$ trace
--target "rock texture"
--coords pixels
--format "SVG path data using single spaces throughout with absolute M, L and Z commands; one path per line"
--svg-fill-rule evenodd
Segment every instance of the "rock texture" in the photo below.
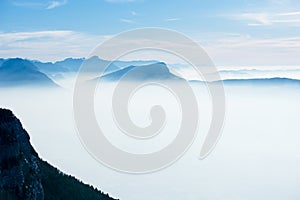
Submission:
M 20 122 L 13 114 L 10 110 L 2 109 L 0 107 L 0 200 L 10 200 L 8 199 L 25 200 L 58 199 L 70 199 L 74 200 L 79 199 L 112 199 L 107 195 L 89 185 L 84 184 L 72 176 L 66 175 L 39 158 L 29 141 L 29 136 L 22 126 Z
M 30 199 L 44 199 L 44 195 L 43 188 L 41 182 L 41 174 L 40 170 L 38 166 L 38 157 L 36 153 L 33 149 L 29 142 L 29 137 L 25 130 L 23 129 L 19 120 L 15 117 L 11 111 L 1 109 L 0 112 L 0 164 L 0 191 L 2 191 L 2 195 L 1 199 L 5 198 Z

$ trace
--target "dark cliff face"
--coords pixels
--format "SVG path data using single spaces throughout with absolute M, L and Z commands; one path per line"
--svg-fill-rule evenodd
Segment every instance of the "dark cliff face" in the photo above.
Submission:
M 20 122 L 13 114 L 10 110 L 2 109 L 0 107 L 0 200 L 12 199 L 21 200 L 60 199 L 70 199 L 74 200 L 78 199 L 111 199 L 109 196 L 96 189 L 91 186 L 84 184 L 72 176 L 66 175 L 39 158 L 29 141 L 29 136 L 22 126 Z
M 7 110 L 0 109 L 0 180 L 0 193 L 1 199 L 7 198 L 22 199 L 44 199 L 43 193 L 43 188 L 41 182 L 41 174 L 40 170 L 38 166 L 38 158 L 36 153 L 31 146 L 29 142 L 29 136 L 23 128 L 19 120 L 15 117 L 11 111 Z

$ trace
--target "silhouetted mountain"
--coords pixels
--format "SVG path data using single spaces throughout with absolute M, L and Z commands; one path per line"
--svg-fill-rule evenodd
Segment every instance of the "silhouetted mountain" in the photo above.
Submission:
M 105 70 L 104 73 L 108 73 L 119 70 L 120 68 L 115 65 L 109 61 L 101 59 L 96 56 L 94 56 L 89 58 L 84 61 L 84 66 L 86 66 L 84 72 L 103 72 L 101 71 Z
M 0 109 L 0 179 L 0 199 L 44 199 L 44 193 L 43 188 L 41 182 L 41 174 L 40 170 L 38 166 L 38 160 L 37 155 L 34 151 L 29 142 L 29 137 L 22 127 L 18 119 L 14 117 L 11 111 L 7 110 Z
M 67 70 L 65 71 L 73 72 L 77 72 L 79 69 L 81 65 L 84 60 L 83 58 L 67 58 L 62 61 L 58 61 L 54 63 L 57 66 L 62 67 L 60 68 Z
M 62 73 L 68 72 L 70 71 L 66 68 L 60 65 L 50 62 L 42 62 L 34 60 L 35 61 L 31 61 L 39 70 L 40 71 L 46 74 L 51 73 L 57 73 L 64 72 Z
M 256 79 L 229 79 L 223 80 L 223 83 L 233 85 L 258 85 L 262 86 L 273 85 L 283 86 L 284 85 L 299 85 L 300 87 L 300 80 L 295 79 L 283 78 L 258 78 Z
M 257 78 L 253 79 L 227 79 L 220 81 L 209 82 L 212 83 L 210 84 L 222 82 L 224 85 L 233 86 L 257 86 L 261 87 L 268 86 L 300 86 L 300 80 L 296 79 L 282 78 Z M 188 82 L 193 83 L 197 83 L 202 84 L 206 83 L 203 81 L 193 80 Z
M 119 70 L 132 65 L 135 66 L 149 65 L 150 64 L 157 63 L 157 61 L 122 61 L 116 60 L 111 63 L 111 61 L 102 59 L 96 56 L 91 57 L 87 59 L 81 58 L 66 58 L 65 60 L 54 62 L 55 63 L 49 62 L 42 62 L 35 60 L 31 62 L 36 65 L 40 71 L 46 74 L 51 77 L 55 77 L 60 76 L 65 73 L 67 73 L 78 72 L 82 64 L 85 63 L 88 68 L 86 72 L 97 72 L 102 71 L 108 64 L 109 66 L 105 73 L 109 73 L 114 71 Z
M 162 62 L 152 64 L 143 66 L 130 66 L 112 73 L 110 73 L 101 77 L 101 79 L 109 81 L 115 81 L 119 80 L 125 75 L 127 75 L 125 79 L 122 80 L 127 81 L 134 81 L 155 80 L 163 80 L 167 81 L 174 80 L 183 80 L 182 78 L 175 75 L 170 72 L 166 64 Z
M 57 86 L 48 76 L 38 70 L 38 68 L 29 61 L 18 58 L 13 58 L 15 59 L 9 59 L 3 62 L 0 68 L 0 86 L 22 86 L 26 85 L 45 86 Z
M 111 62 L 112 61 L 102 59 L 96 56 L 91 57 L 87 59 L 79 58 L 66 58 L 65 60 L 56 62 L 53 64 L 64 69 L 70 72 L 77 72 L 83 62 L 88 65 L 90 69 L 87 71 L 94 72 L 98 72 L 100 68 L 100 70 L 101 70 L 109 64 L 109 68 L 107 72 L 112 72 L 132 65 L 137 66 L 147 65 L 159 62 L 157 61 L 141 61 L 143 60 L 137 61 L 122 61 L 118 60 Z
M 7 200 L 7 199 L 20 200 L 40 200 L 44 199 L 49 200 L 87 200 L 94 199 L 99 200 L 112 199 L 109 196 L 94 188 L 81 182 L 72 176 L 66 175 L 39 158 L 29 141 L 30 140 L 29 136 L 22 126 L 20 122 L 13 114 L 10 110 L 0 109 L 0 199 Z
M 121 69 L 114 64 L 110 64 L 110 61 L 103 60 L 97 57 L 98 56 L 94 56 L 92 57 L 87 59 L 79 58 L 68 58 L 62 61 L 58 61 L 54 63 L 48 62 L 44 63 L 39 61 L 32 61 L 39 69 L 42 72 L 53 78 L 60 77 L 62 77 L 64 73 L 72 73 L 77 72 L 79 71 L 82 64 L 83 64 L 88 67 L 86 67 L 84 72 L 89 73 L 99 72 L 103 70 L 107 65 L 109 65 L 108 70 L 107 68 L 106 72 L 111 72 Z
M 79 69 L 84 59 L 78 59 L 68 58 L 62 61 L 58 61 L 54 63 L 50 62 L 48 62 L 32 61 L 38 68 L 40 71 L 46 74 L 50 77 L 55 78 L 62 78 L 64 73 L 68 73 L 77 72 Z

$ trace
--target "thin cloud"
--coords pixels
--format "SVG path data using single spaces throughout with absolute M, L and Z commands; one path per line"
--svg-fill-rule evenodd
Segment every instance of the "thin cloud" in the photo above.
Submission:
M 298 59 L 300 50 L 300 37 L 276 37 L 268 38 L 252 37 L 249 35 L 236 34 L 234 35 L 218 34 L 214 36 L 211 34 L 207 35 L 203 35 L 199 40 L 199 44 L 203 46 L 210 56 L 214 62 L 218 65 L 225 65 L 229 64 L 240 65 L 299 65 Z
M 137 16 L 139 14 L 137 12 L 133 11 L 131 11 L 131 15 L 133 16 Z
M 300 12 L 290 12 L 286 13 L 280 13 L 276 15 L 283 16 L 291 16 L 300 15 Z
M 254 38 L 249 35 L 231 34 L 210 34 L 198 36 L 198 43 L 205 48 L 216 64 L 230 64 L 235 63 L 236 65 L 243 64 L 279 64 L 299 64 L 298 60 L 300 49 L 300 37 L 262 38 Z M 60 60 L 66 57 L 86 57 L 93 48 L 98 44 L 111 37 L 106 35 L 94 35 L 80 32 L 65 30 L 53 31 L 19 32 L 0 33 L 0 55 L 5 58 L 14 57 L 20 57 L 45 61 L 53 61 Z M 172 47 L 182 48 L 181 44 L 169 43 Z M 140 43 L 146 41 L 133 40 L 132 43 Z M 145 57 L 153 58 L 153 54 L 146 54 Z M 127 42 L 119 45 L 128 45 Z
M 47 5 L 46 9 L 52 9 L 65 5 L 67 2 L 67 0 L 63 0 L 65 1 L 50 1 L 48 7 Z
M 138 1 L 136 0 L 105 0 L 106 2 L 113 3 L 120 3 L 133 2 Z
M 46 5 L 45 3 L 31 2 L 21 2 L 16 1 L 12 2 L 12 5 L 19 7 L 23 7 L 34 8 L 41 8 L 46 6 Z
M 67 0 L 64 0 L 60 1 L 56 1 L 40 2 L 36 2 L 22 1 L 24 2 L 16 1 L 12 2 L 12 3 L 14 6 L 30 8 L 43 9 L 53 9 L 64 5 L 67 4 Z
M 284 13 L 244 13 L 231 16 L 231 18 L 235 20 L 244 21 L 250 26 L 267 26 L 281 24 L 281 25 L 294 26 L 300 26 L 300 12 L 286 12 Z
M 179 18 L 169 18 L 165 19 L 165 21 L 178 21 L 182 19 Z
M 97 44 L 112 36 L 104 36 L 106 35 L 99 36 L 78 32 L 66 30 L 60 30 L 58 31 L 46 31 L 24 32 L 16 32 L 0 33 L 0 51 L 1 57 L 7 58 L 12 57 L 20 57 L 32 59 L 38 59 L 44 61 L 53 61 L 60 60 L 66 57 L 86 57 L 89 53 L 95 46 Z
M 121 20 L 120 18 L 120 21 L 126 23 L 131 24 L 135 24 L 136 22 L 132 20 L 128 19 L 126 19 L 122 18 Z

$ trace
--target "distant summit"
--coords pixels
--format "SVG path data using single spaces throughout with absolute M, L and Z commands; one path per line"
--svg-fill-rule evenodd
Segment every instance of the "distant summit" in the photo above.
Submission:
M 78 71 L 81 65 L 84 60 L 83 58 L 68 58 L 64 59 L 65 60 L 55 62 L 54 65 L 58 68 L 64 69 L 61 71 L 67 71 L 71 72 Z
M 96 56 L 93 56 L 87 59 L 83 62 L 83 65 L 86 66 L 84 72 L 92 73 L 95 72 L 100 72 L 104 71 L 104 73 L 108 73 L 116 71 L 120 69 L 120 68 L 110 61 L 105 60 L 101 59 L 100 58 Z
M 0 69 L 0 86 L 26 86 L 30 85 L 41 86 L 49 86 L 56 87 L 57 85 L 46 75 L 38 70 L 38 68 L 33 64 L 30 61 L 19 58 L 12 58 L 14 59 L 9 59 L 4 61 L 1 66 Z
M 121 79 L 125 81 L 135 81 L 156 80 L 161 80 L 168 81 L 179 80 L 183 80 L 182 78 L 171 73 L 169 69 L 165 63 L 161 62 L 157 62 L 157 63 L 141 66 L 130 66 L 112 73 L 110 73 L 101 77 L 101 79 L 109 81 L 116 81 Z M 124 79 L 121 78 L 124 77 Z
M 300 86 L 300 80 L 295 79 L 285 78 L 276 77 L 274 78 L 263 78 L 245 79 L 229 79 L 223 80 L 223 83 L 229 85 L 238 85 L 242 86 L 244 85 L 261 86 L 283 86 L 287 85 L 289 86 L 293 85 L 296 86 Z

